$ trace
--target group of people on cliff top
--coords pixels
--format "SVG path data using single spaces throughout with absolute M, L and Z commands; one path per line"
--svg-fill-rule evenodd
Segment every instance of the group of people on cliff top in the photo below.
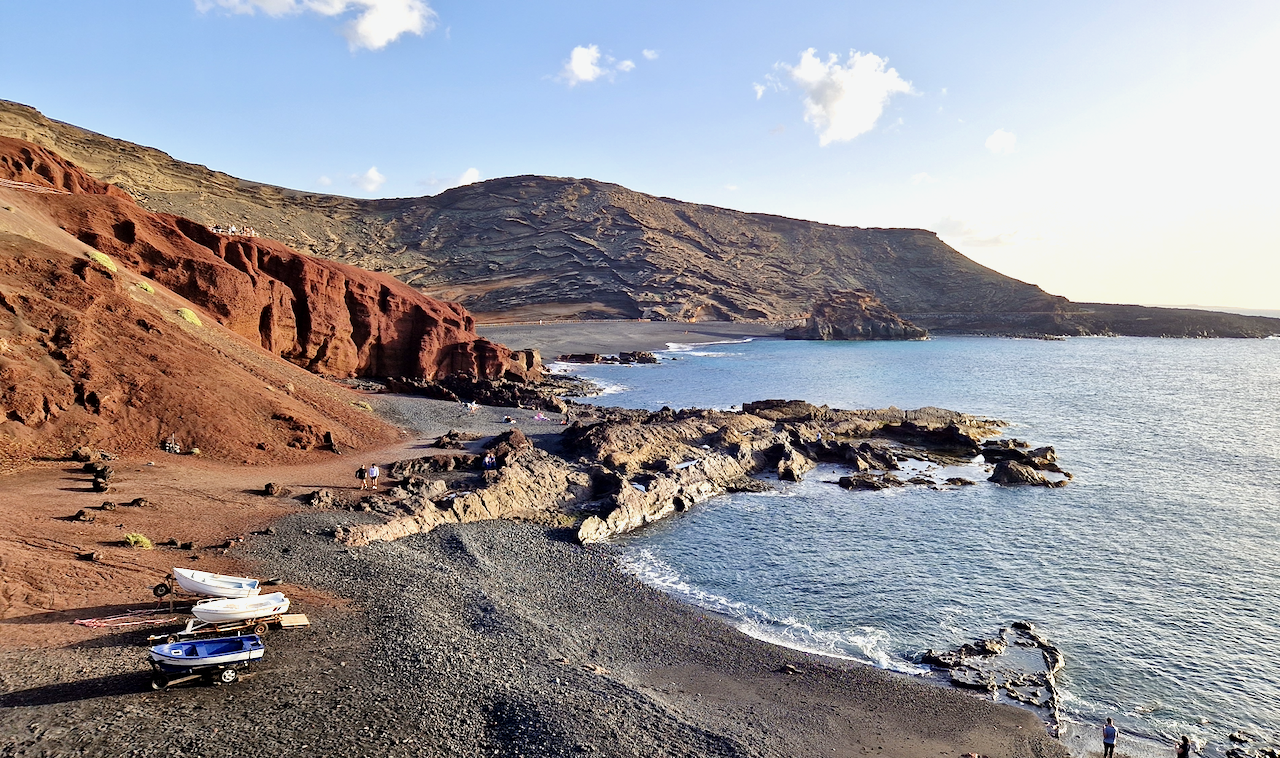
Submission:
M 254 237 L 259 236 L 255 229 L 249 226 L 238 227 L 234 224 L 226 227 L 216 224 L 208 227 L 209 231 L 220 234 L 225 234 L 237 236 Z
M 1103 745 L 1103 758 L 1114 758 L 1115 745 L 1119 734 L 1112 718 L 1108 717 L 1102 729 Z M 1176 746 L 1176 758 L 1191 758 L 1192 747 L 1188 735 L 1183 735 L 1180 742 Z

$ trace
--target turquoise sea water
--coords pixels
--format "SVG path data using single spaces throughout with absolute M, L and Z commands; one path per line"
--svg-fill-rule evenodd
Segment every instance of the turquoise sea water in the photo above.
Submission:
M 770 340 L 681 348 L 664 355 L 680 359 L 653 366 L 592 366 L 579 372 L 614 389 L 597 402 L 635 407 L 720 407 L 766 398 L 796 398 L 840 408 L 938 406 L 1004 419 L 1012 424 L 1006 435 L 1053 446 L 1076 480 L 1064 489 L 1002 488 L 986 483 L 944 492 L 921 488 L 849 493 L 827 483 L 838 470 L 827 467 L 775 492 L 721 497 L 625 539 L 625 565 L 655 585 L 731 618 L 745 631 L 786 645 L 855 658 L 912 674 L 920 650 L 954 646 L 992 633 L 1012 620 L 1031 619 L 1066 652 L 1067 667 L 1060 677 L 1067 721 L 1090 725 L 1112 715 L 1125 733 L 1162 741 L 1183 733 L 1221 754 L 1231 730 L 1244 729 L 1276 739 L 1280 730 L 1280 340 L 1247 341 L 1080 338 L 1063 341 L 942 338 L 910 343 L 819 343 Z

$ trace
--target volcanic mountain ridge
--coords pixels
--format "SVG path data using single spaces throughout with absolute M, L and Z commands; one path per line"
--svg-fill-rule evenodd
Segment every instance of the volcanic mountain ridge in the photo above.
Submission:
M 301 251 L 387 273 L 432 296 L 461 302 L 485 322 L 582 318 L 799 321 L 808 315 L 814 302 L 835 291 L 866 289 L 900 316 L 931 331 L 1004 334 L 1127 334 L 1149 336 L 1263 336 L 1280 333 L 1280 320 L 1178 309 L 1074 303 L 972 262 L 926 230 L 853 228 L 724 209 L 651 196 L 597 180 L 530 176 L 500 178 L 452 189 L 433 197 L 363 200 L 292 190 L 246 181 L 172 158 L 167 154 L 49 119 L 27 106 L 0 101 L 0 132 L 57 150 L 98 178 L 121 187 L 146 208 L 182 215 L 205 225 L 248 225 Z

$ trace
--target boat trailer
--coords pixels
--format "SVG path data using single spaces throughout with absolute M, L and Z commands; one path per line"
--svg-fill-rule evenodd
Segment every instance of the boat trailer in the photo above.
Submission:
M 165 691 L 171 686 L 202 679 L 213 685 L 231 684 L 240 677 L 240 671 L 247 671 L 250 667 L 251 661 L 184 667 L 171 666 L 149 658 L 148 660 L 153 670 L 151 680 L 151 689 L 158 691 Z
M 217 623 L 213 622 L 205 622 L 195 618 L 190 619 L 184 629 L 170 633 L 148 636 L 148 643 L 164 642 L 171 643 L 211 635 L 223 636 L 249 634 L 265 635 L 270 628 L 295 628 L 309 626 L 310 622 L 306 614 L 276 614 L 271 616 Z

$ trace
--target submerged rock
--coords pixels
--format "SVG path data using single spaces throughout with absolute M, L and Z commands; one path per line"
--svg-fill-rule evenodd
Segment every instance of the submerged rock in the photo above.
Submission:
M 988 691 L 994 699 L 1003 696 L 1044 712 L 1052 732 L 1056 732 L 1060 702 L 1056 687 L 1056 674 L 1064 667 L 1064 659 L 1060 650 L 1040 633 L 1030 621 L 1017 621 L 1000 630 L 996 637 L 981 639 L 947 651 L 926 650 L 919 658 L 920 662 L 946 671 L 949 680 L 954 686 Z

